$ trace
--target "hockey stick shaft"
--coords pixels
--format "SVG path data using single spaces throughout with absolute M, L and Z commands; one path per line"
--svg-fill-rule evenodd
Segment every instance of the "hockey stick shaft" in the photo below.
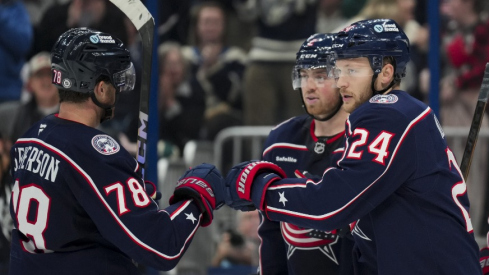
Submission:
M 149 111 L 150 84 L 151 78 L 151 69 L 153 46 L 154 24 L 155 26 L 154 20 L 151 14 L 141 1 L 137 0 L 109 0 L 126 15 L 139 32 L 142 43 L 142 71 L 140 92 L 139 113 L 139 117 L 138 138 L 137 143 L 138 147 L 137 160 L 140 166 L 143 179 L 145 178 L 146 164 L 146 156 L 148 131 Z
M 471 125 L 468 136 L 465 148 L 460 167 L 465 181 L 466 181 L 468 177 L 473 155 L 474 151 L 477 141 L 480 129 L 484 115 L 489 91 L 489 63 L 487 63 L 479 93 L 479 95 Z

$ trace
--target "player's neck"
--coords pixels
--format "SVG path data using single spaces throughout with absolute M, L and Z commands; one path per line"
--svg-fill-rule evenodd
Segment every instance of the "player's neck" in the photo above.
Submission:
M 100 122 L 100 118 L 97 110 L 95 105 L 90 102 L 78 103 L 66 102 L 62 102 L 60 105 L 58 117 L 64 119 L 73 121 L 95 128 L 99 126 Z
M 326 121 L 323 121 L 315 120 L 315 125 L 314 134 L 319 137 L 320 136 L 333 136 L 345 130 L 345 122 L 348 116 L 348 113 L 347 113 L 341 109 L 340 109 L 336 115 L 330 119 Z

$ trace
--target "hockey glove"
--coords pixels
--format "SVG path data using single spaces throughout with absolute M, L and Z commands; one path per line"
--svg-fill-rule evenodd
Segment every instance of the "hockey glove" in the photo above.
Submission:
M 157 201 L 161 199 L 162 195 L 161 192 L 157 191 L 156 185 L 152 182 L 147 180 L 144 181 L 145 185 L 145 190 L 148 196 L 150 196 L 153 200 Z
M 204 163 L 188 170 L 184 174 L 178 181 L 174 193 L 170 199 L 170 205 L 182 200 L 194 199 L 198 206 L 202 212 L 203 217 L 201 225 L 204 227 L 212 223 L 213 215 L 213 209 L 219 209 L 224 203 L 225 184 L 223 178 L 217 168 L 213 165 Z
M 487 247 L 483 247 L 480 251 L 480 255 L 479 253 L 480 259 L 480 263 L 482 270 L 482 274 L 485 275 L 489 275 L 489 248 Z
M 286 177 L 286 173 L 278 166 L 270 162 L 262 161 L 246 161 L 248 162 L 243 162 L 233 167 L 228 174 L 226 178 L 226 204 L 232 208 L 244 211 L 248 211 L 252 210 L 250 202 L 257 208 L 261 210 L 263 209 L 265 196 L 265 192 L 268 186 L 275 181 Z

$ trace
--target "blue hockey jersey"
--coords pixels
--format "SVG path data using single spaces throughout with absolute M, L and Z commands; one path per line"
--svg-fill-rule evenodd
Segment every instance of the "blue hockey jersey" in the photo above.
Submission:
M 289 222 L 300 226 L 328 231 L 357 221 L 352 233 L 354 240 L 354 262 L 355 274 L 405 275 L 438 274 L 482 274 L 478 259 L 478 247 L 475 241 L 469 213 L 469 203 L 466 191 L 466 186 L 452 151 L 447 146 L 442 128 L 429 107 L 402 91 L 395 90 L 385 95 L 376 95 L 352 112 L 346 122 L 345 150 L 335 166 L 324 170 L 320 181 L 292 178 L 277 181 L 268 187 L 266 194 L 266 204 L 263 208 L 269 219 Z
M 187 248 L 198 228 L 201 214 L 196 204 L 189 200 L 180 202 L 160 210 L 155 202 L 146 194 L 142 180 L 137 173 L 138 165 L 135 159 L 111 137 L 96 129 L 51 115 L 36 123 L 11 149 L 12 168 L 11 173 L 15 182 L 11 198 L 10 212 L 16 226 L 12 233 L 11 274 L 137 274 L 137 267 L 132 261 L 163 270 L 169 270 L 175 266 Z
M 314 229 L 298 227 L 292 223 L 272 221 L 261 214 L 262 220 L 258 232 L 261 239 L 260 254 L 260 274 L 266 275 L 273 274 L 314 274 L 320 271 L 325 274 L 353 274 L 352 255 L 353 241 L 346 237 L 342 238 L 334 231 L 322 231 Z M 265 143 L 265 148 L 262 159 L 279 165 L 286 172 L 288 177 L 295 177 L 294 173 L 296 170 L 305 171 L 313 175 L 321 175 L 324 169 L 333 165 L 332 156 L 336 155 L 340 156 L 343 152 L 344 131 L 332 137 L 318 137 L 314 135 L 315 121 L 308 115 L 302 115 L 283 122 L 271 131 Z

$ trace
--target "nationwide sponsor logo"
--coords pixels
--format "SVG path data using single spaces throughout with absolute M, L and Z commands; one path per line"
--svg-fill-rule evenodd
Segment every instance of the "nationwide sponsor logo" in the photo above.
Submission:
M 380 33 L 384 30 L 382 26 L 380 25 L 375 25 L 374 27 L 374 31 L 378 32 L 379 33 Z
M 297 163 L 297 159 L 289 156 L 277 156 L 276 159 L 277 162 L 288 162 Z
M 95 44 L 98 43 L 99 43 L 99 39 L 97 35 L 94 35 L 90 36 L 90 41 Z
M 106 36 L 102 35 L 94 35 L 90 36 L 90 41 L 95 44 L 100 43 L 110 43 L 114 44 L 115 42 L 115 40 L 110 35 Z
M 107 135 L 101 134 L 102 135 L 97 135 L 92 138 L 92 146 L 100 153 L 104 155 L 111 155 L 117 153 L 120 149 L 120 145 L 111 137 Z
M 384 23 L 383 26 L 384 31 L 387 32 L 399 32 L 399 30 L 395 24 L 390 24 Z
M 370 103 L 387 104 L 392 104 L 397 102 L 398 101 L 398 97 L 396 95 L 392 95 L 388 94 L 386 95 L 376 95 L 369 100 Z

